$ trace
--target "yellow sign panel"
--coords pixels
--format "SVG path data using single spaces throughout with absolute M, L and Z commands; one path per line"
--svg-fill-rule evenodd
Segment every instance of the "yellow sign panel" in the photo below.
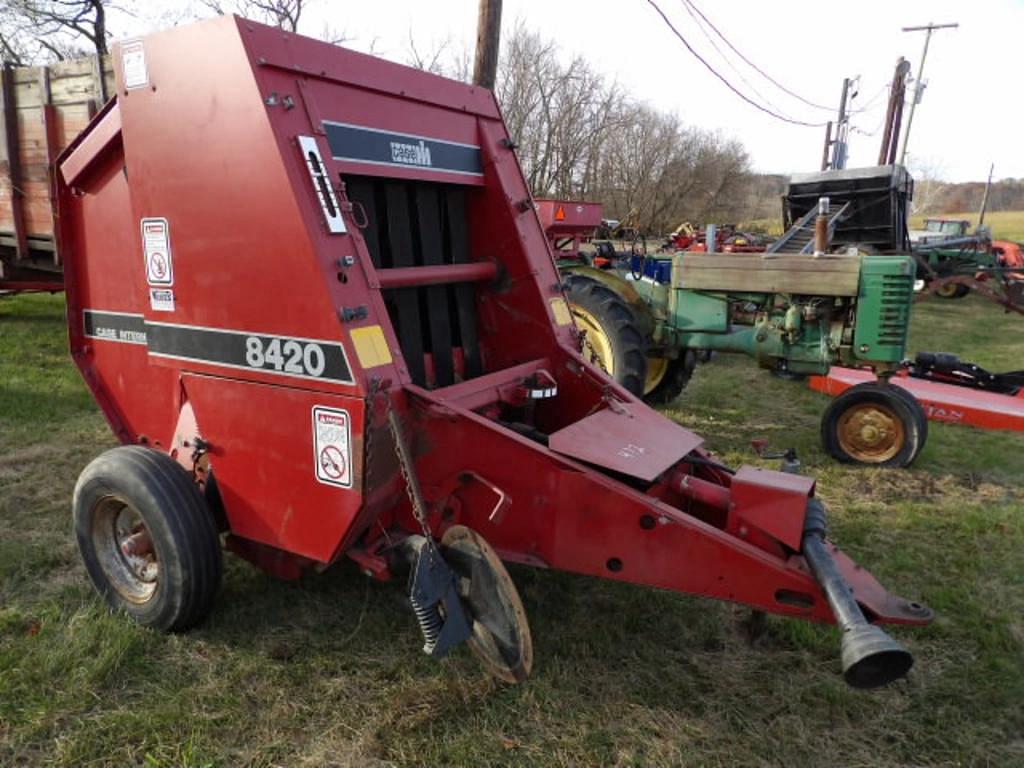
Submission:
M 572 319 L 570 311 L 566 301 L 560 297 L 550 299 L 551 306 L 556 322 L 560 325 L 567 326 L 572 324 Z
M 392 355 L 381 326 L 373 325 L 352 330 L 351 337 L 362 369 L 368 369 L 392 363 Z

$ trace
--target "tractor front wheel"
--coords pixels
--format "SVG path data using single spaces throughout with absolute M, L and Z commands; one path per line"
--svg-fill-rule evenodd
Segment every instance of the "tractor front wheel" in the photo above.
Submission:
M 900 468 L 910 466 L 923 447 L 927 434 L 927 426 L 923 410 L 910 393 L 904 393 L 900 388 L 879 382 L 867 382 L 850 388 L 834 399 L 823 415 L 821 428 L 824 447 L 831 456 L 841 462 Z
M 88 574 L 96 588 L 114 609 L 123 611 L 143 625 L 164 631 L 182 631 L 200 622 L 210 610 L 220 582 L 222 567 L 221 549 L 216 526 L 200 492 L 187 471 L 165 453 L 139 446 L 123 446 L 107 451 L 92 461 L 81 474 L 74 490 L 73 513 L 77 540 Z
M 643 336 L 639 330 L 636 318 L 629 306 L 617 293 L 597 280 L 579 275 L 570 275 L 566 278 L 568 303 L 578 329 L 583 332 L 583 354 L 586 359 L 598 366 L 630 392 L 642 397 L 647 376 L 647 361 Z

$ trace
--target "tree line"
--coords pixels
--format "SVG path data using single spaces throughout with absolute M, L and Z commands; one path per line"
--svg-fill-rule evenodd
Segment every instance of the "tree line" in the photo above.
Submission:
M 533 196 L 603 202 L 607 216 L 618 218 L 649 234 L 662 234 L 684 221 L 732 222 L 756 216 L 764 201 L 750 198 L 749 158 L 739 141 L 684 123 L 677 115 L 660 111 L 630 97 L 618 83 L 599 72 L 582 56 L 566 57 L 553 40 L 517 21 L 503 37 L 496 92 Z M 0 51 L 5 61 L 25 65 L 108 52 L 110 10 L 125 11 L 106 0 L 0 0 Z M 177 4 L 163 5 L 160 17 L 146 18 L 156 29 L 207 15 L 230 12 L 299 32 L 304 13 L 313 0 L 182 0 Z M 409 35 L 406 63 L 468 81 L 472 58 L 465 50 L 455 53 L 444 45 L 424 54 Z M 338 43 L 346 36 L 326 29 L 313 31 L 316 36 Z M 136 13 L 156 13 L 156 6 Z

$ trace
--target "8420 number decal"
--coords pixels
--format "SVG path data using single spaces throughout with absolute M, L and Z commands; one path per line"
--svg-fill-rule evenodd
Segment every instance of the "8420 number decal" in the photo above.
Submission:
M 337 341 L 297 338 L 266 334 L 165 323 L 146 322 L 146 335 L 150 355 L 201 362 L 291 377 L 332 381 L 349 384 L 354 383 L 344 347 Z
M 246 361 L 249 366 L 255 368 L 272 368 L 276 371 L 314 377 L 322 376 L 326 367 L 326 359 L 323 348 L 317 342 L 302 342 L 292 339 L 283 340 L 278 338 L 271 338 L 264 347 L 264 342 L 259 336 L 247 336 L 246 341 Z

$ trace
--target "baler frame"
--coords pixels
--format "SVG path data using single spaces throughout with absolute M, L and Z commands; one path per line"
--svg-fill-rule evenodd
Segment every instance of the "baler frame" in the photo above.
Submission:
M 156 559 L 169 577 L 188 570 L 188 547 L 174 537 L 179 523 L 207 543 L 206 526 L 131 490 L 152 480 L 198 509 L 200 488 L 231 549 L 283 577 L 350 557 L 377 578 L 389 578 L 405 557 L 441 557 L 454 538 L 470 548 L 493 584 L 512 584 L 486 556 L 488 540 L 503 559 L 735 601 L 777 614 L 844 624 L 844 670 L 851 684 L 868 687 L 900 677 L 910 665 L 909 654 L 867 621 L 927 624 L 928 609 L 892 595 L 824 538 L 824 520 L 811 478 L 751 468 L 728 470 L 702 449 L 700 437 L 660 416 L 584 359 L 548 246 L 492 93 L 235 18 L 225 17 L 115 48 L 119 94 L 59 160 L 61 247 L 65 256 L 72 355 L 124 447 L 99 458 L 85 472 L 74 501 L 80 546 L 88 564 L 96 560 L 95 498 L 106 482 L 143 520 L 142 529 L 117 540 L 123 552 Z M 149 623 L 165 629 L 183 629 L 202 618 L 211 584 L 200 595 L 171 593 L 182 601 Z M 91 568 L 91 576 L 110 601 L 144 621 L 150 616 Z M 464 598 L 475 632 L 495 632 L 470 594 Z M 422 627 L 444 618 L 438 602 L 415 603 Z M 430 568 L 433 595 L 449 594 L 444 579 L 466 576 Z M 512 678 L 524 663 L 505 658 Z

